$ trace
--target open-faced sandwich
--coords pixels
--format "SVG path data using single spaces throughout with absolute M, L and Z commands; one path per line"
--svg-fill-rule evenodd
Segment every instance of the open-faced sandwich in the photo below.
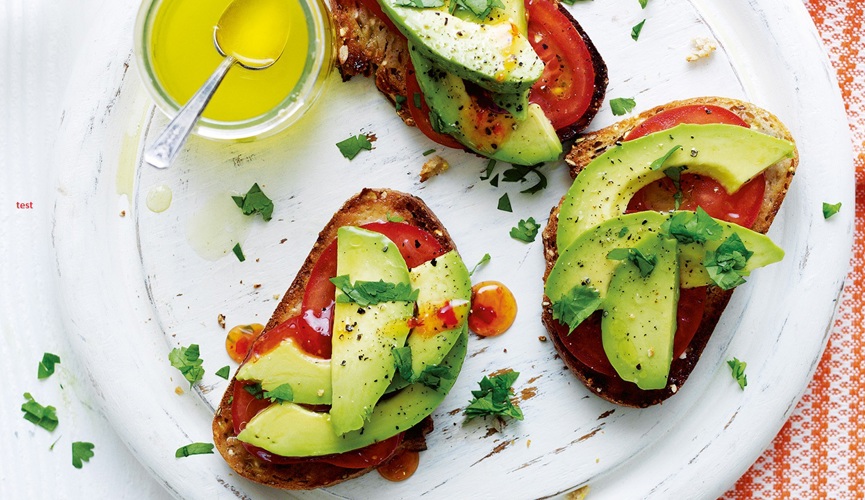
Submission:
M 404 450 L 425 450 L 425 435 L 433 429 L 431 415 L 454 384 L 466 354 L 468 332 L 466 324 L 471 292 L 469 274 L 445 228 L 420 199 L 397 191 L 365 189 L 345 203 L 318 236 L 318 240 L 260 336 L 256 339 L 225 393 L 213 421 L 214 443 L 229 465 L 241 476 L 263 484 L 288 489 L 309 489 L 327 486 L 364 474 Z
M 587 387 L 608 401 L 642 408 L 662 401 L 678 391 L 695 366 L 732 293 L 752 270 L 781 260 L 784 252 L 765 236 L 791 182 L 799 158 L 789 130 L 773 115 L 751 104 L 727 98 L 704 97 L 669 103 L 580 138 L 566 158 L 575 182 L 554 210 L 543 233 L 546 263 L 543 320 L 562 359 Z
M 426 136 L 446 146 L 469 149 L 484 156 L 526 166 L 557 159 L 562 151 L 561 141 L 571 139 L 591 121 L 601 105 L 607 84 L 607 68 L 590 39 L 564 6 L 552 0 L 330 0 L 337 37 L 337 64 L 344 79 L 360 74 L 375 75 L 376 86 L 395 104 L 397 111 L 407 124 L 417 126 Z

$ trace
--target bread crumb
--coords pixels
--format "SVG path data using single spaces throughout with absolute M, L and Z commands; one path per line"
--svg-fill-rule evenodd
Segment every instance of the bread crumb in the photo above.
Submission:
M 184 390 L 179 386 L 177 386 L 174 392 L 178 395 L 182 395 L 184 394 Z
M 686 56 L 686 61 L 691 62 L 697 61 L 703 58 L 707 58 L 717 49 L 717 45 L 715 41 L 706 37 L 698 37 L 692 40 L 692 42 L 695 50 Z
M 338 52 L 338 56 L 340 63 L 344 63 L 347 61 L 349 53 L 349 49 L 346 45 L 342 45 L 339 49 Z
M 273 299 L 275 300 L 279 300 L 280 297 L 279 294 L 273 294 Z
M 583 500 L 586 498 L 589 491 L 589 486 L 585 485 L 573 491 L 569 492 L 566 496 L 566 500 Z
M 531 444 L 531 439 L 527 439 L 526 443 L 526 447 L 529 448 Z
M 126 211 L 125 210 L 121 210 L 120 213 L 120 217 L 125 217 L 126 213 Z
M 539 336 L 538 339 L 541 342 L 545 342 L 547 341 L 547 337 L 542 335 L 543 336 Z
M 420 173 L 420 178 L 421 182 L 425 182 L 433 176 L 443 173 L 449 169 L 449 163 L 439 155 L 434 155 L 424 163 Z
M 255 283 L 257 284 L 253 284 L 253 288 L 256 289 L 260 288 L 262 285 L 259 283 Z
M 217 319 L 219 326 L 223 329 L 227 328 L 226 327 L 225 316 L 222 314 L 218 314 Z

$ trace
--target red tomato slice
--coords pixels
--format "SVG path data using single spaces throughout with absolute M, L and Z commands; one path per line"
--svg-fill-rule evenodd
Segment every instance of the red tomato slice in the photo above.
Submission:
M 591 54 L 583 38 L 571 22 L 557 7 L 551 0 L 525 0 L 528 19 L 528 38 L 534 49 L 545 65 L 542 76 L 534 85 L 529 96 L 530 102 L 538 104 L 552 123 L 554 129 L 558 130 L 577 122 L 590 107 L 594 93 L 595 73 Z
M 407 92 L 406 101 L 402 106 L 407 106 L 416 125 L 421 132 L 436 143 L 449 147 L 457 149 L 464 149 L 463 145 L 450 135 L 437 132 L 433 129 L 429 116 L 430 114 L 430 109 L 424 98 L 417 80 L 411 60 L 407 61 L 406 84 L 406 90 Z M 421 106 L 419 109 L 415 104 L 415 95 L 419 96 Z
M 625 140 L 633 140 L 651 133 L 671 128 L 681 123 L 698 124 L 718 123 L 750 127 L 738 115 L 722 107 L 710 105 L 689 105 L 663 111 L 646 120 L 632 130 L 626 135 Z

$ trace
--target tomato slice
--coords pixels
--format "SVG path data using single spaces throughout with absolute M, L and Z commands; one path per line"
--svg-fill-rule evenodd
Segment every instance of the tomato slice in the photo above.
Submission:
M 530 102 L 538 104 L 551 121 L 554 129 L 558 130 L 577 122 L 590 107 L 594 93 L 595 73 L 592 56 L 584 39 L 570 20 L 558 8 L 555 2 L 544 0 L 525 0 L 528 19 L 528 38 L 534 49 L 545 65 L 542 76 L 532 87 L 529 97 Z
M 430 109 L 421 91 L 416 77 L 415 70 L 410 60 L 408 60 L 405 80 L 407 93 L 406 101 L 402 106 L 407 106 L 410 112 L 411 116 L 419 130 L 426 136 L 438 144 L 457 149 L 464 149 L 463 145 L 450 135 L 438 132 L 433 129 L 430 119 Z M 422 105 L 418 109 L 415 98 Z
M 651 117 L 633 129 L 625 136 L 625 140 L 633 140 L 652 133 L 671 128 L 679 124 L 703 124 L 716 123 L 742 126 L 749 128 L 749 125 L 733 112 L 722 107 L 710 105 L 687 105 L 666 110 Z

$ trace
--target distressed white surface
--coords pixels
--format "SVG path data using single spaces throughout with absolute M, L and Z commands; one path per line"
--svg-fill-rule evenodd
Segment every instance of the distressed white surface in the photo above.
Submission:
M 453 169 L 421 186 L 416 180 L 424 151 L 432 146 L 415 130 L 405 128 L 366 79 L 343 84 L 333 75 L 317 108 L 288 133 L 257 143 L 229 144 L 192 140 L 177 165 L 166 171 L 139 169 L 132 201 L 118 194 L 116 176 L 135 166 L 138 138 L 160 128 L 166 120 L 151 113 L 130 63 L 130 29 L 136 1 L 105 2 L 100 16 L 117 22 L 100 23 L 74 76 L 55 157 L 58 170 L 54 235 L 65 325 L 107 416 L 139 460 L 178 497 L 279 496 L 233 476 L 217 455 L 177 461 L 172 453 L 181 443 L 209 440 L 210 411 L 227 383 L 212 374 L 228 362 L 216 314 L 226 314 L 229 325 L 266 320 L 321 228 L 342 201 L 364 186 L 386 186 L 419 194 L 444 221 L 469 264 L 489 251 L 493 260 L 474 279 L 501 279 L 515 291 L 521 310 L 513 330 L 498 339 L 471 340 L 469 357 L 455 388 L 436 415 L 436 427 L 418 473 L 407 483 L 386 483 L 374 473 L 329 490 L 335 495 L 357 497 L 386 493 L 388 497 L 488 495 L 490 484 L 516 498 L 550 495 L 587 482 L 594 498 L 717 496 L 743 472 L 782 425 L 809 378 L 821 350 L 850 252 L 852 212 L 838 214 L 848 232 L 842 237 L 822 222 L 820 203 L 827 199 L 852 203 L 852 171 L 849 143 L 840 99 L 807 15 L 799 3 L 773 0 L 694 1 L 702 15 L 684 0 L 653 0 L 647 10 L 599 2 L 578 3 L 573 10 L 607 59 L 611 82 L 607 97 L 636 97 L 640 109 L 673 99 L 708 93 L 746 98 L 777 113 L 798 139 L 803 163 L 771 235 L 789 254 L 783 263 L 760 271 L 738 291 L 689 382 L 673 400 L 649 410 L 623 410 L 593 397 L 556 361 L 551 343 L 540 343 L 541 241 L 527 245 L 508 238 L 507 230 L 523 217 L 544 220 L 568 184 L 562 165 L 544 166 L 550 187 L 536 195 L 518 194 L 522 186 L 503 183 L 497 189 L 477 179 L 485 162 L 461 152 L 444 152 Z M 190 247 L 185 232 L 191 216 L 213 196 L 243 192 L 256 181 L 277 203 L 273 221 L 252 220 L 243 247 L 248 260 L 241 264 L 230 254 L 217 261 L 202 260 Z M 522 402 L 527 419 L 490 436 L 481 420 L 464 425 L 458 413 L 481 375 L 507 366 L 522 372 L 517 390 L 534 387 L 538 395 Z M 171 346 L 200 343 L 207 371 L 202 392 L 176 396 L 173 388 L 186 385 L 165 359 Z M 340 156 L 333 143 L 359 132 L 376 133 L 375 149 L 349 162 Z M 694 36 L 717 37 L 723 49 L 693 66 L 684 60 Z M 166 183 L 175 195 L 170 209 L 160 214 L 149 212 L 142 203 L 150 187 Z M 744 393 L 732 382 L 724 361 L 733 355 L 747 361 L 750 385 Z M 508 191 L 515 213 L 496 211 L 496 199 Z M 630 26 L 649 17 L 638 44 L 630 39 Z M 605 106 L 592 127 L 615 121 Z

